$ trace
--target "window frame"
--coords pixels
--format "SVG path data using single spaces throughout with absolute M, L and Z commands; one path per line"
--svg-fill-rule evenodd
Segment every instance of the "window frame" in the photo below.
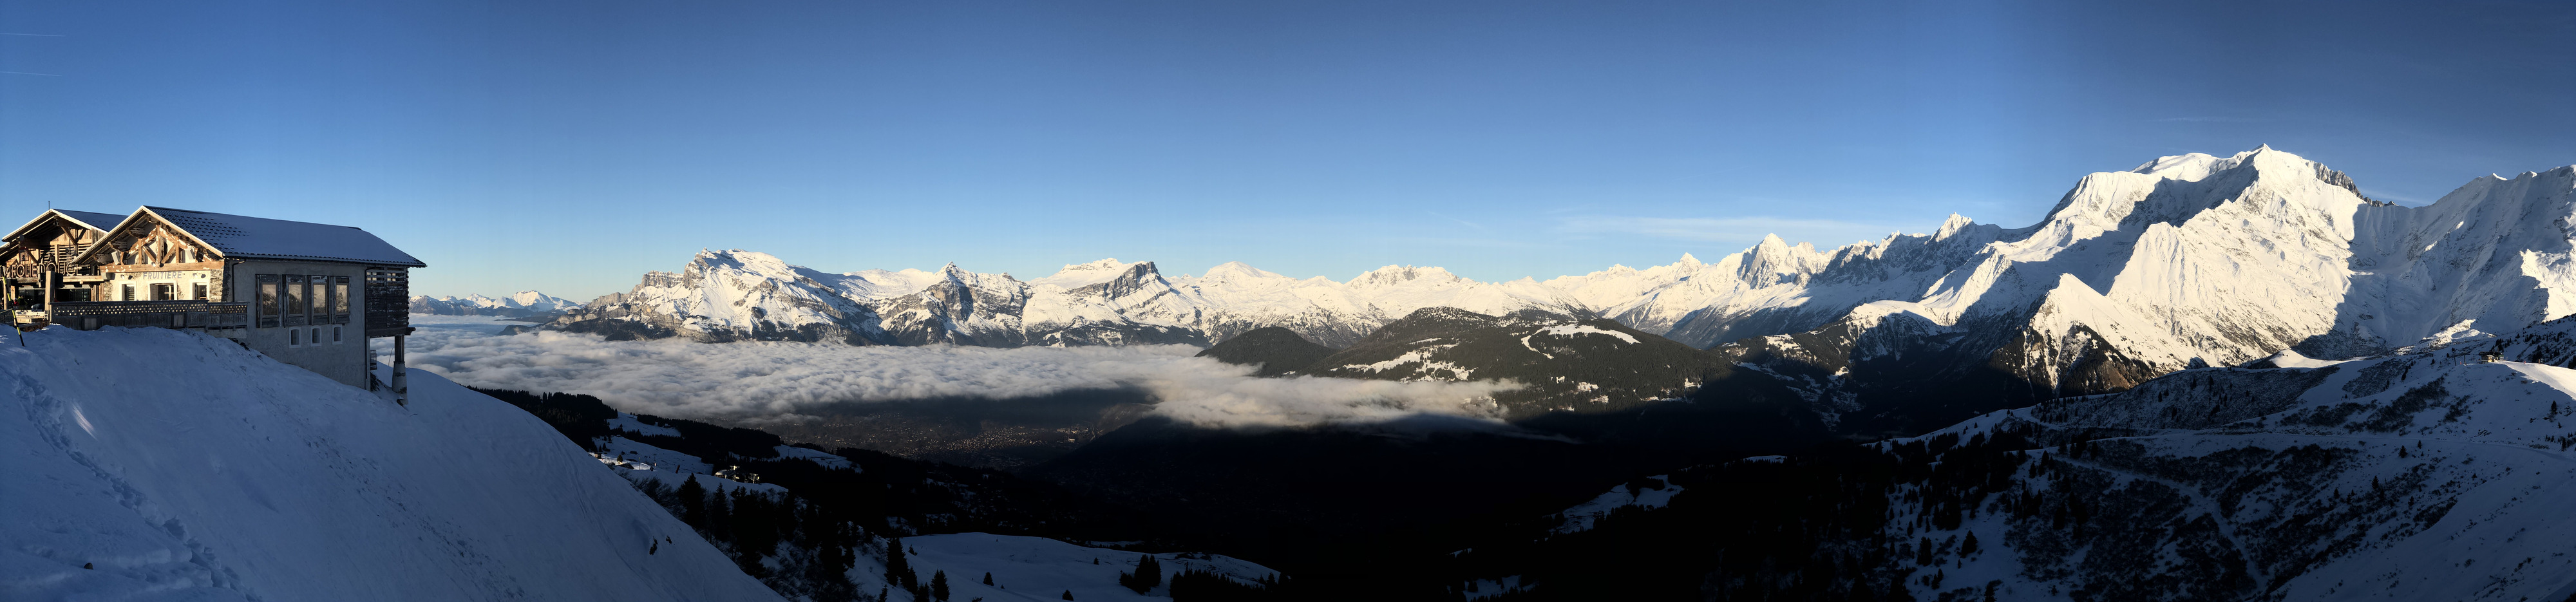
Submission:
M 349 295 L 351 276 L 332 276 L 335 298 L 333 309 L 333 323 L 338 324 L 349 324 L 352 303 Z
M 257 294 L 258 326 L 264 328 L 281 327 L 281 294 L 282 278 L 276 274 L 256 274 L 255 279 L 258 289 Z
M 310 305 L 306 284 L 307 276 L 298 274 L 282 275 L 284 287 L 282 314 L 282 325 L 298 327 L 307 325 Z

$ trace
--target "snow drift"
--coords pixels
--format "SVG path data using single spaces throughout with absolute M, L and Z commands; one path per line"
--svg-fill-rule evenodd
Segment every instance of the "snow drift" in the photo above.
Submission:
M 524 412 L 430 374 L 414 372 L 410 407 L 242 349 L 223 339 L 173 330 L 109 328 L 89 333 L 54 327 L 0 348 L 0 455 L 10 468 L 0 490 L 0 598 L 15 600 L 96 599 L 183 600 L 778 600 L 702 539 L 547 425 Z

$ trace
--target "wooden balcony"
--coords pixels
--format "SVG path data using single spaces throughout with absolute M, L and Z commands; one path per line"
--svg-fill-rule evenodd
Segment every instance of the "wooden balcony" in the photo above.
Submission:
M 49 317 L 53 323 L 81 330 L 95 330 L 104 326 L 182 328 L 225 330 L 248 328 L 248 302 L 214 302 L 190 300 L 157 301 L 54 302 Z

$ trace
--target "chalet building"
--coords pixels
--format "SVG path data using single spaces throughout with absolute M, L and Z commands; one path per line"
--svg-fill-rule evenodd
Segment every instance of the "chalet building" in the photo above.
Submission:
M 44 322 L 86 331 L 108 326 L 192 329 L 236 340 L 246 347 L 353 386 L 372 387 L 368 338 L 394 337 L 397 351 L 394 389 L 401 394 L 400 345 L 409 332 L 407 270 L 426 265 L 364 230 L 342 226 L 145 206 L 125 216 L 51 209 L 0 239 L 0 270 L 5 270 L 11 319 L 20 325 Z

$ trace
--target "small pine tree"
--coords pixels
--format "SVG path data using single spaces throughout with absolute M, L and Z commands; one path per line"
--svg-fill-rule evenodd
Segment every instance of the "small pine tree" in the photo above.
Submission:
M 1073 595 L 1069 590 L 1065 590 L 1061 595 L 1061 599 L 1069 601 L 1076 599 Z
M 1976 553 L 1978 550 L 1978 542 L 1973 532 L 1966 535 L 1960 546 L 1959 555 L 1963 557 Z
M 982 583 L 985 585 L 990 586 L 994 585 L 994 581 L 991 573 L 988 572 L 983 575 Z
M 889 538 L 886 571 L 886 580 L 889 584 L 904 585 L 909 589 L 917 578 L 908 564 L 907 554 L 904 553 L 904 547 L 901 543 L 901 538 Z
M 946 602 L 950 597 L 950 588 L 943 570 L 935 571 L 930 586 L 931 597 L 941 602 Z

